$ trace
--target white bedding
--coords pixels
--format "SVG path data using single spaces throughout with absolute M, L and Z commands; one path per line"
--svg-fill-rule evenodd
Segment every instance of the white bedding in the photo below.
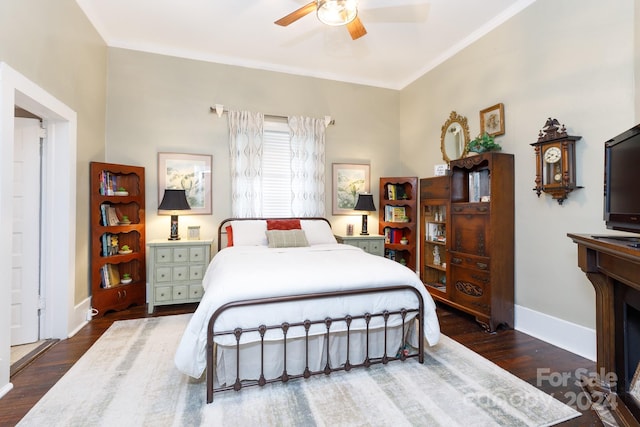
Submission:
M 175 363 L 179 370 L 198 379 L 206 369 L 206 349 L 208 321 L 217 308 L 228 302 L 257 298 L 395 285 L 411 285 L 420 291 L 425 303 L 425 337 L 430 345 L 436 344 L 440 333 L 433 300 L 416 274 L 406 267 L 385 258 L 368 254 L 356 247 L 340 244 L 324 244 L 301 248 L 269 248 L 262 246 L 234 246 L 221 250 L 210 263 L 204 278 L 205 294 L 187 327 L 175 355 Z M 217 321 L 215 330 L 232 330 L 237 327 L 248 328 L 264 324 L 269 325 L 313 319 L 380 312 L 385 309 L 417 308 L 415 295 L 410 290 L 383 296 L 377 294 L 335 298 L 324 304 L 312 301 L 289 303 L 287 308 L 264 306 L 226 312 Z M 236 340 L 232 337 L 216 337 L 216 343 L 227 346 Z M 257 334 L 243 334 L 241 342 L 249 342 Z M 378 318 L 371 321 L 371 327 L 375 328 L 382 320 Z M 317 332 L 324 332 L 324 325 L 318 325 Z M 289 337 L 295 336 L 296 331 L 290 331 Z M 275 333 L 265 337 L 275 339 Z M 351 329 L 358 328 L 355 322 Z

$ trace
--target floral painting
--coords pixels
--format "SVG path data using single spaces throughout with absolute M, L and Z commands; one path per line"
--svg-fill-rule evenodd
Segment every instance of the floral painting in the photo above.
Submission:
M 332 165 L 333 167 L 333 215 L 352 215 L 361 213 L 352 210 L 355 206 L 359 193 L 370 192 L 369 173 L 370 175 L 370 166 L 366 164 L 350 164 L 336 163 Z
M 187 200 L 191 208 L 190 214 L 212 214 L 211 201 L 211 173 L 212 155 L 202 155 L 171 153 L 158 153 L 158 205 L 162 200 L 165 189 L 184 189 L 186 194 Z

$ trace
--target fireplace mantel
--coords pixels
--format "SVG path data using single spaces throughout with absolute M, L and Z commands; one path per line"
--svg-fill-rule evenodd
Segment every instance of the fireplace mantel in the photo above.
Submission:
M 586 387 L 594 400 L 604 392 L 607 397 L 611 412 L 622 426 L 638 426 L 640 409 L 627 392 L 628 388 L 626 378 L 628 368 L 624 366 L 626 348 L 620 312 L 621 296 L 630 288 L 640 293 L 640 249 L 630 246 L 639 240 L 639 236 L 606 236 L 575 234 L 567 234 L 578 246 L 578 265 L 587 276 L 594 288 L 596 293 L 597 372 L 602 382 L 596 387 Z M 612 382 L 602 376 L 608 377 L 610 373 L 615 373 L 618 381 Z

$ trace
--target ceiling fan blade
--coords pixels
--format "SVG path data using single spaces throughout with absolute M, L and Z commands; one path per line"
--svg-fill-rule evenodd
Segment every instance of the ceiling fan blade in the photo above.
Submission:
M 316 10 L 317 6 L 317 1 L 313 1 L 274 22 L 276 24 L 282 26 L 287 26 L 310 13 Z
M 350 34 L 352 39 L 355 40 L 367 34 L 367 32 L 361 21 L 358 16 L 354 20 L 347 24 L 347 28 Z

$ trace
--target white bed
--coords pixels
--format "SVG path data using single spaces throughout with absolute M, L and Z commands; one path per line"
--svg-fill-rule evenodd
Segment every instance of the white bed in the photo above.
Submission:
M 283 296 L 382 288 L 398 285 L 408 285 L 416 289 L 424 301 L 424 335 L 430 345 L 436 344 L 439 337 L 439 327 L 434 303 L 415 272 L 393 261 L 366 253 L 359 248 L 336 243 L 327 221 L 301 220 L 301 227 L 308 243 L 306 247 L 269 248 L 265 236 L 266 220 L 232 221 L 234 246 L 222 249 L 213 258 L 204 277 L 205 294 L 187 327 L 175 355 L 175 364 L 181 372 L 196 378 L 200 378 L 207 366 L 207 341 L 209 320 L 220 307 L 231 302 Z M 344 318 L 349 315 L 383 312 L 415 307 L 418 299 L 414 291 L 401 291 L 346 296 L 246 307 L 224 311 L 216 320 L 215 331 L 247 330 L 253 328 L 253 332 L 245 332 L 238 338 L 232 335 L 216 336 L 216 381 L 220 384 L 233 383 L 237 375 L 236 347 L 241 349 L 240 370 L 241 379 L 253 379 L 259 375 L 260 365 L 244 355 L 257 352 L 264 346 L 265 374 L 269 379 L 283 375 L 282 334 L 280 330 L 266 330 L 263 342 L 255 328 L 260 325 L 279 325 L 285 322 L 299 322 L 307 319 Z M 303 326 L 292 328 L 287 332 L 286 371 L 293 375 L 300 374 L 308 362 L 312 371 L 321 369 L 328 359 L 332 368 L 344 364 L 347 323 L 335 322 L 331 327 L 331 337 L 326 339 L 326 324 L 314 323 L 309 329 L 309 362 L 300 354 L 307 345 Z M 376 315 L 369 321 L 369 344 L 373 356 L 389 353 L 394 356 L 404 341 L 412 336 L 414 321 L 396 315 L 388 317 L 386 337 L 382 335 L 385 319 Z M 361 360 L 366 339 L 364 319 L 356 319 L 350 324 L 349 351 L 351 360 Z

